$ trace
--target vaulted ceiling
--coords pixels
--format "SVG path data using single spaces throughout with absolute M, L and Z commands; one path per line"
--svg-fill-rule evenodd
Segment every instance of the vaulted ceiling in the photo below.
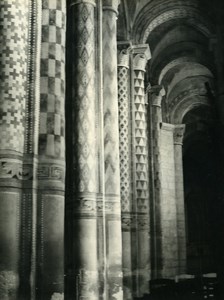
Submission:
M 147 73 L 147 79 L 153 85 L 162 84 L 166 91 L 166 96 L 163 105 L 164 117 L 165 121 L 176 123 L 182 123 L 185 114 L 199 106 L 207 106 L 211 105 L 208 89 L 213 90 L 216 73 L 213 45 L 214 35 L 216 34 L 217 20 L 216 16 L 218 8 L 208 0 L 131 0 L 121 0 L 118 22 L 118 41 L 129 41 L 135 44 L 141 44 L 148 43 L 152 54 L 152 58 L 148 64 Z

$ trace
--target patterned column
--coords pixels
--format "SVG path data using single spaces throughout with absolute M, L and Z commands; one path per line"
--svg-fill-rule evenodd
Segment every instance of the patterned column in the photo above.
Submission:
M 26 105 L 28 100 L 27 81 L 29 76 L 28 65 L 29 25 L 29 1 L 7 0 L 9 1 L 1 1 L 0 8 L 0 42 L 1 46 L 0 59 L 0 67 L 1 71 L 0 84 L 0 241 L 0 299 L 18 299 L 19 279 L 21 268 L 20 260 L 21 256 L 22 217 L 22 190 L 23 182 L 29 182 L 30 178 L 30 165 L 23 164 L 25 149 L 25 139 L 26 127 L 25 123 L 26 113 Z M 26 237 L 31 241 L 30 236 Z
M 133 210 L 136 215 L 135 223 L 136 233 L 136 238 L 135 252 L 136 259 L 135 264 L 133 261 L 133 272 L 136 283 L 136 296 L 139 297 L 148 292 L 148 284 L 150 277 L 150 245 L 149 224 L 150 220 L 149 213 L 149 202 L 148 167 L 148 151 L 147 128 L 147 113 L 146 108 L 144 79 L 145 71 L 145 67 L 150 56 L 150 51 L 148 45 L 140 45 L 136 46 L 133 46 L 133 66 L 132 64 L 133 72 L 133 104 L 132 108 L 134 125 L 133 132 L 133 143 L 134 163 L 133 167 L 134 177 L 134 195 Z
M 120 166 L 120 182 L 121 204 L 122 233 L 122 256 L 123 274 L 124 296 L 125 299 L 132 299 L 132 266 L 131 259 L 132 261 L 131 250 L 131 228 L 130 223 L 132 215 L 131 214 L 132 210 L 131 193 L 131 173 L 130 166 L 131 160 L 130 137 L 130 93 L 129 88 L 130 80 L 129 69 L 130 59 L 128 51 L 123 49 L 119 52 L 118 57 L 118 95 L 119 117 L 119 136 Z
M 41 52 L 40 81 L 40 116 L 38 156 L 39 160 L 38 165 L 38 185 L 37 210 L 37 299 L 52 299 L 63 297 L 64 287 L 64 200 L 65 158 L 65 141 L 64 110 L 65 88 L 65 39 L 66 17 L 66 0 L 47 0 L 42 2 L 42 29 Z
M 185 129 L 185 125 L 175 125 L 174 132 L 174 149 L 175 171 L 175 175 L 176 197 L 177 219 L 177 230 L 178 246 L 179 270 L 179 274 L 183 274 L 186 273 L 186 239 L 185 218 L 184 195 L 183 172 L 183 165 L 182 152 L 183 140 Z
M 106 244 L 107 261 L 108 299 L 123 299 L 122 276 L 122 255 L 121 222 L 120 193 L 120 177 L 119 154 L 119 139 L 118 106 L 117 57 L 117 27 L 116 23 L 119 0 L 105 0 L 103 3 L 103 72 L 103 87 L 104 109 L 104 151 L 105 173 L 105 197 L 106 219 L 107 245 Z
M 68 177 L 71 191 L 66 200 L 70 213 L 69 221 L 70 239 L 69 247 L 71 248 L 70 257 L 70 264 L 67 271 L 70 278 L 69 289 L 67 295 L 68 299 L 99 299 L 97 243 L 97 196 L 98 190 L 97 167 L 96 122 L 96 76 L 95 71 L 96 67 L 95 58 L 95 22 L 94 18 L 95 0 L 89 0 L 83 1 L 75 0 L 70 3 L 71 45 L 71 64 L 72 76 L 71 85 L 67 87 L 71 90 L 71 98 L 67 100 L 71 102 L 72 124 L 71 131 L 66 133 L 72 137 L 71 143 L 68 147 L 72 146 L 70 154 L 67 159 L 67 165 L 70 170 Z
M 152 144 L 151 150 L 152 149 L 151 157 L 153 164 L 153 185 L 154 192 L 152 200 L 152 214 L 153 218 L 152 223 L 152 250 L 152 277 L 157 278 L 161 276 L 162 264 L 161 233 L 160 207 L 161 199 L 161 158 L 160 154 L 161 138 L 160 130 L 162 122 L 161 102 L 164 95 L 165 95 L 165 89 L 161 86 L 154 86 L 149 88 L 148 92 L 149 94 L 149 99 L 151 114 L 151 135 L 150 141 Z

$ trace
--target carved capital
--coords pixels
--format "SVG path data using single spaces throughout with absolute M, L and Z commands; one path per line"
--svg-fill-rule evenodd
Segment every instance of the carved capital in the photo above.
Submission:
M 90 4 L 94 6 L 95 8 L 96 4 L 96 0 L 71 0 L 70 6 L 72 6 L 80 4 Z
M 149 86 L 146 91 L 150 96 L 150 99 L 153 106 L 161 107 L 161 104 L 162 100 L 166 93 L 164 87 L 160 85 L 155 85 L 157 86 Z
M 118 7 L 120 3 L 120 0 L 103 0 L 103 9 L 104 11 L 108 10 L 112 11 L 118 15 Z
M 143 44 L 141 45 L 136 45 L 132 47 L 133 59 L 133 69 L 136 70 L 140 70 L 145 72 L 145 68 L 148 61 L 151 57 L 151 53 L 148 44 Z
M 122 67 L 129 68 L 129 53 L 128 49 L 126 50 L 122 49 L 124 50 L 122 50 L 119 52 L 118 53 L 118 67 Z
M 185 129 L 185 125 L 183 124 L 179 125 L 175 125 L 174 130 L 174 135 L 173 133 L 174 139 L 174 144 L 177 145 L 181 145 L 183 144 L 183 140 Z

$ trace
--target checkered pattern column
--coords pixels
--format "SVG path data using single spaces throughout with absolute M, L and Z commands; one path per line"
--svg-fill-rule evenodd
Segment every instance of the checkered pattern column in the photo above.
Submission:
M 101 2 L 103 3 L 103 19 L 102 23 L 103 35 L 103 85 L 104 141 L 105 184 L 106 230 L 107 233 L 106 248 L 107 255 L 108 297 L 110 299 L 116 298 L 121 300 L 123 296 L 122 269 L 122 248 L 121 225 L 120 183 L 120 173 L 119 150 L 119 133 L 118 110 L 118 92 L 117 69 L 117 26 L 116 22 L 117 16 L 117 12 L 119 1 L 115 0 L 106 0 Z
M 16 299 L 18 295 L 18 291 L 21 273 L 21 221 L 22 210 L 21 206 L 22 200 L 22 188 L 23 184 L 29 183 L 30 177 L 26 177 L 23 168 L 25 136 L 25 124 L 27 96 L 27 87 L 28 73 L 27 62 L 29 58 L 28 52 L 29 36 L 29 0 L 18 1 L 16 0 L 1 0 L 0 5 L 0 68 L 1 72 L 0 81 L 0 241 L 0 299 Z M 26 237 L 30 242 L 30 236 Z M 26 174 L 30 173 L 30 166 L 29 170 Z M 29 255 L 26 259 L 30 259 Z
M 148 170 L 148 151 L 147 128 L 147 114 L 145 96 L 145 86 L 144 81 L 145 71 L 145 67 L 150 56 L 150 51 L 148 45 L 139 45 L 133 46 L 133 62 L 132 66 L 133 74 L 133 99 L 132 105 L 133 127 L 133 159 L 133 176 L 134 180 L 133 187 L 134 191 L 133 202 L 133 210 L 135 214 L 135 222 L 134 227 L 136 231 L 136 248 L 133 249 L 135 258 L 133 261 L 134 280 L 136 281 L 136 291 L 135 289 L 136 296 L 140 297 L 148 292 L 148 282 L 150 278 L 150 247 L 149 224 L 150 220 L 149 213 L 149 193 Z
M 66 0 L 42 0 L 41 52 L 40 61 L 40 116 L 39 121 L 38 174 L 37 219 L 38 226 L 37 235 L 37 299 L 54 299 L 54 297 L 62 297 L 64 290 L 64 189 L 65 167 L 65 114 L 64 110 L 65 90 L 65 42 L 66 20 Z

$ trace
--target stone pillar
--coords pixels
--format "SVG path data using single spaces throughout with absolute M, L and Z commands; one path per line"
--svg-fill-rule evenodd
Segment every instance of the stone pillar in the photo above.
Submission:
M 107 257 L 107 276 L 108 290 L 107 299 L 123 299 L 122 274 L 122 249 L 121 226 L 120 186 L 119 144 L 118 101 L 117 63 L 117 26 L 116 22 L 117 18 L 118 0 L 105 0 L 103 3 L 103 17 L 102 26 L 103 31 L 102 36 L 103 42 L 103 93 L 104 105 L 103 109 L 104 117 L 104 151 L 105 173 L 105 198 L 107 243 L 106 247 Z
M 71 71 L 68 89 L 69 93 L 68 101 L 69 109 L 67 113 L 70 121 L 70 125 L 67 129 L 67 143 L 68 147 L 67 151 L 67 178 L 66 213 L 67 223 L 66 227 L 67 233 L 66 243 L 68 258 L 66 274 L 68 278 L 66 286 L 66 297 L 69 299 L 80 299 L 99 300 L 98 292 L 99 288 L 98 283 L 97 222 L 97 196 L 98 190 L 97 167 L 96 122 L 96 96 L 95 29 L 94 11 L 96 5 L 94 0 L 78 1 L 80 0 L 72 0 L 68 9 L 70 18 L 71 44 L 71 66 L 66 70 Z
M 24 211 L 22 206 L 23 198 L 22 192 L 23 182 L 29 182 L 32 176 L 30 167 L 24 172 L 26 166 L 25 159 L 26 111 L 26 107 L 28 99 L 28 93 L 27 84 L 29 73 L 27 61 L 28 61 L 29 29 L 29 1 L 23 1 L 10 0 L 1 2 L 0 19 L 0 41 L 1 45 L 0 64 L 1 73 L 0 84 L 0 188 L 0 287 L 0 299 L 4 300 L 11 299 L 18 299 L 19 279 L 21 268 L 21 261 L 27 253 L 21 253 L 22 223 L 22 211 Z M 29 247 L 31 243 L 31 236 L 26 236 L 29 240 Z M 28 176 L 26 178 L 25 172 Z
M 134 255 L 136 259 L 133 263 L 133 273 L 136 286 L 135 295 L 139 297 L 148 292 L 150 276 L 150 239 L 149 228 L 150 218 L 149 214 L 150 210 L 149 205 L 149 193 L 148 170 L 148 151 L 147 128 L 147 121 L 145 95 L 144 77 L 145 73 L 145 69 L 147 62 L 150 57 L 150 51 L 148 45 L 141 45 L 137 46 L 134 46 L 132 51 L 133 55 L 132 61 L 133 77 L 133 92 L 132 115 L 134 126 L 132 134 L 133 152 L 134 155 L 133 160 L 133 180 L 134 184 L 133 197 L 133 210 L 135 214 L 135 224 L 136 236 L 133 236 L 135 253 Z
M 161 172 L 161 188 L 160 209 L 161 231 L 161 243 L 162 265 L 162 269 L 161 276 L 164 278 L 173 278 L 178 272 L 178 248 L 177 225 L 177 216 L 176 197 L 175 174 L 174 146 L 173 134 L 174 132 L 174 125 L 170 124 L 162 123 L 161 130 L 161 137 L 160 152 L 161 162 L 160 166 Z
M 40 123 L 39 128 L 38 167 L 37 223 L 37 299 L 54 299 L 58 297 L 62 297 L 64 292 L 64 194 L 65 186 L 64 182 L 65 178 L 65 114 L 64 110 L 65 88 L 65 40 L 66 18 L 66 0 L 48 0 L 42 2 L 42 34 L 41 47 L 40 88 Z
M 151 153 L 153 184 L 153 196 L 151 200 L 152 213 L 153 219 L 151 223 L 152 225 L 152 273 L 152 277 L 155 278 L 161 277 L 162 263 L 161 226 L 160 206 L 161 204 L 161 157 L 160 153 L 161 139 L 161 128 L 162 120 L 161 103 L 162 99 L 165 94 L 165 89 L 161 86 L 150 86 L 148 90 L 149 95 L 151 132 L 152 136 L 150 137 L 151 149 L 152 153 Z
M 177 220 L 177 230 L 178 246 L 179 274 L 186 274 L 186 239 L 185 218 L 185 214 L 184 195 L 183 172 L 183 163 L 182 154 L 183 138 L 185 129 L 185 125 L 175 125 L 174 132 L 174 149 L 175 171 L 175 178 L 176 198 Z
M 119 117 L 119 135 L 120 141 L 119 145 L 120 155 L 120 182 L 121 204 L 122 233 L 122 257 L 123 275 L 124 295 L 124 299 L 132 299 L 132 268 L 131 241 L 131 220 L 132 216 L 131 181 L 130 169 L 131 163 L 130 134 L 130 105 L 129 88 L 130 80 L 129 69 L 130 59 L 128 50 L 129 49 L 125 50 L 124 49 L 119 52 L 118 57 L 118 95 Z

